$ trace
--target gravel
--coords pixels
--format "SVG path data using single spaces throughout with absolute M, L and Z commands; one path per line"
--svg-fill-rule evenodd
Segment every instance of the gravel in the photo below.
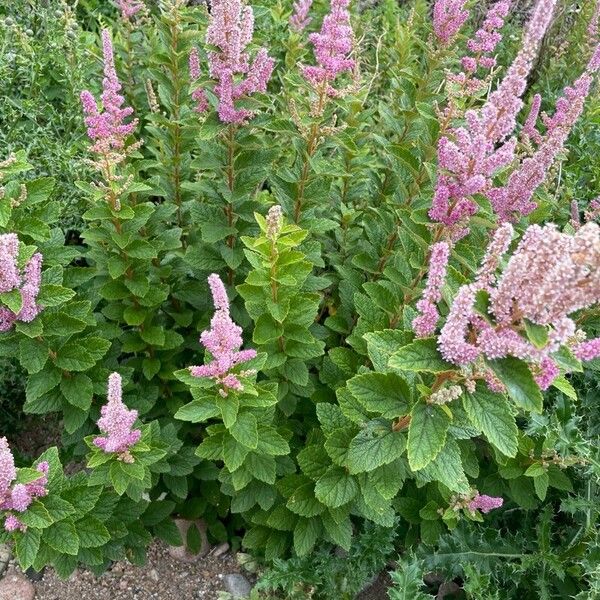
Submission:
M 66 581 L 59 579 L 52 569 L 47 569 L 41 581 L 34 584 L 36 591 L 35 600 L 218 600 L 218 591 L 227 589 L 224 578 L 240 572 L 240 567 L 230 552 L 216 556 L 212 553 L 193 563 L 181 562 L 171 556 L 166 545 L 160 542 L 153 542 L 148 551 L 148 563 L 142 567 L 137 567 L 127 563 L 117 563 L 98 579 L 88 571 L 78 570 Z M 14 596 L 11 600 L 17 600 Z

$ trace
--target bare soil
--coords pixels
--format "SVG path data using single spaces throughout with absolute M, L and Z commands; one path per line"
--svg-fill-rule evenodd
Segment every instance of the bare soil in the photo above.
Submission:
M 219 556 L 209 554 L 194 563 L 180 562 L 169 555 L 166 545 L 160 542 L 153 542 L 148 551 L 148 563 L 141 568 L 127 563 L 117 563 L 108 571 L 98 578 L 88 571 L 78 570 L 67 580 L 61 580 L 52 569 L 47 569 L 41 581 L 35 583 L 37 600 L 217 600 L 219 590 L 225 589 L 222 583 L 222 575 L 240 572 L 240 568 L 233 556 L 229 552 Z

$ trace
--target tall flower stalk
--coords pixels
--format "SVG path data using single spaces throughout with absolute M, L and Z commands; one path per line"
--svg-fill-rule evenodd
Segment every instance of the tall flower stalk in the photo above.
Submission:
M 117 173 L 117 168 L 131 152 L 139 147 L 139 143 L 127 144 L 127 139 L 137 127 L 138 120 L 134 119 L 128 123 L 124 121 L 133 113 L 133 109 L 124 105 L 125 99 L 120 93 L 121 85 L 115 69 L 113 48 L 110 31 L 105 28 L 102 32 L 102 46 L 104 66 L 103 88 L 100 105 L 89 90 L 83 90 L 81 97 L 88 134 L 93 143 L 89 149 L 98 156 L 92 164 L 96 166 L 105 181 L 96 185 L 104 191 L 112 210 L 120 210 L 120 195 L 130 181 Z

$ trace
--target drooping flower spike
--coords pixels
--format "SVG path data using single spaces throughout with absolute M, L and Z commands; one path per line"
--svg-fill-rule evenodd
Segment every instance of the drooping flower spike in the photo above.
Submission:
M 93 440 L 94 445 L 106 452 L 119 454 L 119 458 L 125 462 L 133 462 L 129 449 L 138 442 L 141 436 L 141 431 L 133 428 L 138 415 L 137 410 L 129 410 L 122 400 L 122 380 L 120 375 L 115 372 L 109 376 L 107 397 L 108 401 L 101 409 L 101 416 L 97 423 L 99 429 L 106 436 L 98 437 Z
M 586 223 L 573 235 L 562 233 L 552 224 L 542 227 L 535 225 L 530 226 L 500 275 L 495 274 L 499 261 L 492 256 L 500 257 L 509 242 L 510 224 L 505 224 L 496 233 L 476 283 L 461 286 L 453 302 L 449 314 L 438 338 L 438 346 L 444 359 L 458 365 L 470 365 L 482 357 L 490 360 L 512 356 L 528 362 L 539 386 L 544 390 L 559 376 L 559 369 L 552 356 L 563 345 L 570 345 L 576 334 L 576 325 L 569 315 L 578 310 L 596 305 L 600 302 L 600 227 L 594 223 Z M 548 328 L 547 342 L 541 349 L 520 334 L 525 328 L 525 319 L 534 324 Z M 574 347 L 575 354 L 583 360 L 592 360 L 600 350 L 600 344 L 595 340 L 580 343 Z M 474 308 L 476 295 L 481 289 L 487 291 L 490 297 L 488 313 L 485 317 L 477 313 Z
M 439 43 L 443 46 L 449 46 L 456 36 L 463 25 L 469 17 L 469 11 L 465 9 L 466 0 L 436 0 L 433 10 L 433 25 L 434 33 Z
M 121 13 L 121 16 L 124 20 L 129 21 L 146 6 L 144 4 L 141 0 L 115 0 L 115 4 L 119 9 Z
M 201 344 L 211 353 L 212 360 L 206 365 L 188 367 L 192 376 L 197 377 L 214 379 L 221 387 L 220 394 L 226 397 L 228 390 L 243 391 L 243 384 L 231 370 L 238 364 L 249 361 L 256 356 L 256 351 L 252 349 L 240 350 L 243 342 L 241 335 L 243 330 L 232 321 L 229 310 L 229 300 L 223 283 L 218 275 L 212 274 L 207 278 L 216 310 L 211 320 L 210 329 L 203 331 L 200 337 Z

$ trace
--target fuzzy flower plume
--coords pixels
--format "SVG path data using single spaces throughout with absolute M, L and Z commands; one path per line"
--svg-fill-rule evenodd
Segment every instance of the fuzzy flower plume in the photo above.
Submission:
M 554 224 L 530 226 L 499 276 L 495 275 L 501 257 L 507 250 L 513 229 L 508 223 L 499 228 L 489 247 L 477 280 L 459 289 L 438 339 L 438 346 L 443 357 L 456 365 L 470 365 L 481 357 L 490 360 L 512 356 L 528 362 L 539 387 L 548 388 L 560 373 L 552 356 L 562 345 L 571 344 L 576 332 L 575 323 L 569 315 L 574 312 L 600 303 L 600 227 L 594 223 L 586 223 L 573 236 L 559 232 Z M 547 328 L 547 342 L 541 349 L 520 334 L 525 328 L 525 321 Z M 580 343 L 573 348 L 576 355 L 585 361 L 595 358 L 600 351 L 600 344 L 595 340 Z M 488 315 L 481 315 L 474 309 L 476 294 L 481 290 L 487 291 L 490 298 Z
M 541 103 L 542 98 L 540 94 L 534 94 L 530 111 L 522 127 L 521 134 L 526 142 L 533 142 L 537 144 L 541 144 L 542 137 L 536 126 L 540 111 Z
M 224 387 L 220 391 L 221 395 L 226 396 L 228 388 L 238 391 L 244 390 L 242 384 L 238 377 L 230 371 L 234 367 L 255 357 L 257 352 L 252 349 L 240 350 L 243 342 L 242 337 L 242 329 L 234 323 L 230 316 L 228 296 L 223 283 L 218 275 L 212 274 L 207 278 L 216 310 L 211 320 L 210 329 L 203 331 L 200 337 L 200 342 L 210 353 L 213 360 L 205 365 L 188 367 L 192 376 L 199 377 L 211 378 Z
M 314 48 L 314 53 L 317 65 L 311 66 L 302 66 L 301 71 L 305 79 L 316 88 L 323 86 L 327 94 L 332 97 L 339 97 L 341 92 L 333 87 L 332 83 L 341 73 L 354 71 L 356 62 L 350 57 L 353 47 L 353 32 L 350 22 L 350 15 L 348 8 L 350 0 L 331 0 L 330 11 L 325 17 L 319 32 L 310 34 L 309 39 Z
M 279 235 L 283 224 L 283 212 L 281 206 L 277 205 L 273 205 L 269 210 L 266 218 L 266 222 L 267 228 L 266 235 L 270 240 L 275 241 Z
M 17 321 L 30 322 L 34 320 L 43 308 L 37 303 L 37 298 L 40 291 L 43 256 L 39 253 L 35 253 L 20 272 L 17 264 L 19 245 L 17 234 L 8 234 L 0 235 L 0 288 L 2 292 L 6 292 L 18 289 L 21 295 L 22 302 L 20 311 L 15 315 L 7 306 L 0 306 L 0 332 L 8 332 Z
M 9 292 L 20 286 L 20 276 L 17 262 L 19 247 L 19 241 L 17 235 L 13 233 L 0 235 L 0 293 Z
M 450 250 L 448 243 L 444 242 L 438 242 L 431 247 L 431 251 L 429 263 L 429 271 L 427 283 L 423 296 L 417 303 L 417 308 L 420 314 L 414 319 L 412 325 L 417 337 L 426 337 L 433 334 L 439 318 L 439 314 L 436 306 L 441 300 L 441 290 L 445 280 Z
M 14 483 L 17 476 L 14 459 L 6 438 L 2 437 L 0 441 L 0 510 L 7 512 L 4 525 L 6 531 L 24 530 L 27 528 L 13 512 L 21 513 L 26 511 L 35 498 L 47 495 L 49 464 L 45 461 L 38 464 L 36 468 L 40 475 L 37 479 L 26 484 Z
M 201 74 L 199 54 L 197 48 L 193 47 L 189 56 L 189 68 L 190 78 L 192 83 L 196 81 L 200 78 Z M 192 98 L 196 103 L 195 110 L 200 113 L 205 112 L 209 106 L 207 97 L 205 92 L 201 87 L 193 90 L 192 93 Z
M 556 0 L 538 0 L 525 32 L 521 49 L 501 83 L 480 110 L 470 110 L 465 113 L 464 124 L 451 129 L 438 143 L 438 156 L 439 174 L 429 215 L 431 219 L 445 225 L 455 241 L 468 233 L 467 223 L 470 217 L 477 212 L 478 206 L 473 198 L 473 194 L 485 194 L 491 189 L 493 175 L 513 161 L 516 144 L 515 138 L 507 139 L 516 127 L 516 118 L 523 105 L 522 96 L 526 88 L 527 80 L 546 30 L 551 20 Z M 481 38 L 482 49 L 488 47 L 498 37 L 490 32 L 490 39 Z M 491 21 L 498 24 L 499 15 L 495 15 Z
M 487 77 L 479 78 L 478 75 L 487 73 L 497 64 L 493 54 L 502 37 L 500 31 L 509 12 L 511 4 L 511 0 L 500 0 L 490 6 L 482 25 L 472 38 L 467 41 L 467 47 L 469 54 L 460 59 L 463 70 L 460 74 L 448 74 L 448 80 L 459 85 L 459 95 L 472 95 L 488 85 Z
M 94 438 L 93 444 L 107 453 L 118 453 L 124 462 L 131 462 L 132 458 L 128 451 L 130 447 L 137 443 L 141 436 L 141 430 L 132 429 L 139 413 L 135 410 L 129 410 L 122 400 L 122 383 L 121 376 L 116 372 L 109 375 L 107 396 L 108 402 L 101 409 L 101 416 L 97 423 L 98 429 L 107 436 Z
M 290 18 L 290 25 L 295 31 L 300 32 L 304 30 L 309 24 L 312 19 L 309 16 L 309 12 L 313 2 L 313 0 L 296 0 L 293 5 L 293 13 Z
M 442 46 L 449 46 L 456 36 L 463 25 L 469 17 L 469 11 L 465 9 L 466 0 L 436 0 L 433 10 L 433 25 L 434 33 L 437 39 Z
M 121 17 L 125 20 L 128 21 L 140 11 L 145 7 L 144 3 L 139 0 L 115 0 L 115 4 L 119 9 L 121 13 Z
M 102 29 L 102 41 L 104 65 L 103 91 L 101 95 L 102 110 L 100 109 L 93 95 L 85 89 L 80 95 L 85 115 L 86 113 L 85 123 L 88 129 L 88 135 L 93 142 L 91 150 L 101 155 L 109 155 L 113 152 L 122 152 L 125 147 L 125 140 L 135 129 L 137 125 L 137 118 L 127 124 L 123 121 L 133 113 L 132 107 L 123 107 L 125 100 L 119 93 L 121 86 L 115 67 L 112 42 L 109 30 Z
M 517 169 L 513 171 L 504 187 L 491 189 L 487 194 L 495 211 L 502 221 L 513 220 L 531 213 L 538 206 L 533 198 L 535 191 L 544 181 L 550 168 L 563 149 L 570 132 L 583 111 L 585 101 L 590 92 L 594 73 L 598 67 L 591 61 L 587 69 L 572 85 L 565 88 L 561 97 L 557 101 L 553 117 L 543 116 L 546 132 L 544 136 L 540 136 L 535 127 L 534 112 L 531 113 L 523 129 L 526 134 L 539 144 L 533 155 L 524 159 Z M 539 109 L 539 101 L 534 99 L 534 108 Z
M 274 67 L 274 60 L 269 57 L 265 48 L 259 49 L 252 63 L 246 47 L 251 43 L 254 29 L 254 17 L 251 7 L 244 5 L 242 0 L 213 0 L 205 41 L 216 49 L 208 54 L 210 76 L 216 80 L 214 91 L 218 99 L 218 114 L 221 121 L 225 123 L 241 124 L 254 115 L 250 109 L 236 108 L 235 101 L 258 92 L 265 92 Z
M 487 513 L 495 509 L 500 508 L 503 504 L 503 498 L 499 497 L 493 497 L 485 495 L 481 495 L 479 493 L 469 502 L 468 508 L 472 511 L 479 510 L 483 513 Z
M 578 359 L 582 361 L 590 361 L 600 357 L 600 338 L 596 338 L 578 344 L 574 347 L 573 352 Z

